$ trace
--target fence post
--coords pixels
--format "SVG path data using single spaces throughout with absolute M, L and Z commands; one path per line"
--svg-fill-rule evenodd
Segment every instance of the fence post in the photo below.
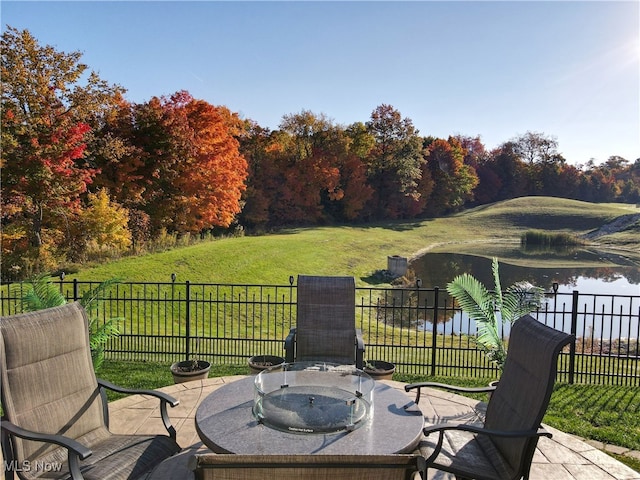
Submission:
M 578 310 L 579 292 L 574 289 L 572 297 L 571 325 L 570 329 L 570 333 L 576 337 L 577 333 L 577 324 Z M 575 365 L 576 345 L 577 337 L 570 345 L 569 372 L 569 384 L 574 384 Z
M 79 296 L 79 287 L 78 280 L 75 278 L 74 277 L 73 284 L 73 301 L 78 301 L 80 297 Z
M 439 287 L 435 286 L 434 289 L 434 311 L 432 337 L 432 342 L 431 365 L 431 376 L 435 376 L 436 370 L 436 362 L 437 332 L 438 313 L 439 299 Z
M 191 308 L 190 303 L 190 281 L 187 280 L 185 283 L 186 292 L 185 290 L 185 302 L 186 332 L 186 340 L 185 349 L 186 361 L 190 360 L 191 353 L 190 344 L 191 331 L 190 324 L 190 312 Z

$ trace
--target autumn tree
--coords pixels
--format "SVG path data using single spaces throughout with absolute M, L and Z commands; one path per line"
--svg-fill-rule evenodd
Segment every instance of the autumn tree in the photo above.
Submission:
M 369 150 L 361 144 L 362 137 L 334 123 L 324 115 L 304 110 L 302 112 L 283 116 L 279 130 L 271 132 L 250 123 L 246 135 L 241 138 L 242 150 L 249 163 L 250 172 L 242 217 L 251 226 L 257 226 L 327 222 L 357 219 L 371 195 L 371 188 L 367 185 L 366 168 L 360 154 L 366 154 Z
M 148 216 L 153 233 L 164 230 L 181 233 L 196 233 L 215 227 L 228 227 L 240 211 L 240 200 L 247 174 L 247 163 L 238 150 L 239 144 L 235 136 L 242 128 L 240 119 L 225 107 L 216 107 L 202 100 L 194 99 L 188 92 L 180 91 L 169 97 L 154 97 L 146 103 L 130 105 L 123 103 L 115 110 L 105 126 L 109 133 L 121 139 L 123 147 L 121 155 L 111 157 L 103 165 L 103 173 L 98 180 L 101 185 L 112 187 L 117 200 L 128 208 L 143 212 Z M 143 216 L 136 214 L 136 218 L 141 220 Z
M 478 184 L 473 191 L 473 197 L 470 202 L 472 204 L 485 204 L 493 202 L 497 200 L 498 194 L 502 187 L 502 183 L 500 177 L 495 171 L 491 153 L 487 151 L 482 141 L 480 136 L 473 137 L 460 135 L 454 137 L 460 144 L 464 150 L 464 163 L 472 167 L 475 171 L 478 178 Z
M 367 129 L 366 125 L 360 122 L 356 122 L 344 130 L 347 140 L 347 150 L 342 158 L 340 167 L 344 196 L 340 203 L 341 213 L 340 220 L 353 221 L 367 215 L 366 207 L 375 192 L 368 181 L 367 168 L 367 159 L 375 144 L 375 139 Z
M 493 201 L 503 200 L 528 195 L 530 191 L 530 183 L 528 175 L 528 168 L 517 153 L 514 143 L 509 141 L 504 143 L 491 152 L 491 159 L 485 164 L 485 168 L 490 170 L 498 178 L 493 180 L 495 185 L 499 187 Z
M 295 223 L 315 223 L 321 221 L 324 216 L 323 199 L 336 200 L 343 197 L 344 193 L 340 187 L 340 173 L 335 160 L 335 143 L 336 130 L 332 122 L 324 115 L 304 110 L 299 113 L 283 116 L 280 126 L 279 142 L 280 148 L 279 162 L 284 181 L 279 200 L 282 209 L 286 210 L 282 216 Z
M 465 202 L 471 199 L 473 190 L 479 184 L 475 169 L 470 165 L 464 163 L 465 150 L 458 139 L 450 136 L 448 140 L 436 139 L 427 146 L 427 158 L 428 170 L 433 180 L 433 186 L 432 199 L 427 208 L 428 212 L 433 215 L 439 215 L 459 210 L 464 206 Z
M 134 133 L 137 127 L 135 119 L 135 106 L 118 94 L 109 109 L 105 111 L 101 122 L 93 131 L 91 150 L 87 153 L 90 160 L 99 170 L 92 187 L 93 190 L 107 189 L 113 199 L 131 210 L 138 209 L 143 202 L 142 196 L 145 190 L 147 181 L 145 175 L 149 171 L 144 171 L 143 150 L 134 144 L 136 137 Z
M 229 227 L 241 210 L 240 198 L 245 188 L 245 180 L 247 176 L 247 162 L 239 152 L 239 144 L 234 134 L 240 130 L 238 117 L 223 106 L 216 107 L 204 101 L 190 98 L 184 107 L 188 125 L 193 135 L 192 154 L 180 164 L 180 170 L 175 186 L 180 193 L 177 210 L 178 218 L 174 220 L 183 227 L 179 231 L 197 232 L 214 227 Z
M 80 52 L 65 53 L 56 51 L 52 46 L 41 46 L 28 31 L 7 27 L 1 39 L 2 113 L 2 212 L 4 224 L 10 224 L 15 234 L 27 236 L 30 252 L 24 252 L 23 258 L 31 258 L 35 269 L 50 267 L 43 252 L 54 252 L 64 239 L 72 216 L 79 211 L 81 195 L 86 191 L 97 171 L 86 163 L 85 152 L 91 122 L 100 115 L 104 104 L 120 90 L 118 86 L 109 86 L 80 62 Z
M 422 166 L 424 162 L 422 147 L 422 141 L 410 118 L 402 117 L 399 111 L 395 109 L 390 105 L 382 104 L 373 111 L 370 120 L 365 124 L 376 142 L 367 160 L 369 183 L 374 190 L 373 207 L 376 216 L 382 217 L 395 218 L 406 216 L 406 210 L 407 200 L 417 200 L 421 195 L 418 189 L 418 183 L 422 174 Z
M 102 253 L 111 254 L 124 252 L 131 246 L 132 240 L 131 233 L 128 228 L 129 216 L 129 211 L 111 199 L 106 189 L 102 189 L 95 193 L 88 193 L 87 198 L 87 206 L 82 211 L 79 216 L 77 235 L 74 242 L 75 246 L 82 245 L 82 250 L 75 251 L 76 255 L 85 253 L 90 257 L 94 258 Z
M 275 170 L 275 164 L 270 153 L 271 133 L 269 129 L 259 126 L 256 122 L 249 120 L 245 123 L 244 133 L 239 136 L 240 152 L 246 160 L 248 165 L 248 172 L 246 186 L 242 199 L 243 207 L 240 217 L 242 224 L 251 228 L 263 227 L 269 224 L 271 220 L 270 213 L 271 204 L 276 200 L 276 190 L 280 173 Z

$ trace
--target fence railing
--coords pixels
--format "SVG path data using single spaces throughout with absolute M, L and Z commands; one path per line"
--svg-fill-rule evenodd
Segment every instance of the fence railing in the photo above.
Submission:
M 98 315 L 100 323 L 110 318 L 119 318 L 120 335 L 110 340 L 106 350 L 107 359 L 171 362 L 196 356 L 216 364 L 245 364 L 248 357 L 262 354 L 283 355 L 283 342 L 291 327 L 296 325 L 296 285 L 253 285 L 177 283 L 124 283 L 113 285 L 101 300 Z M 498 372 L 475 343 L 475 324 L 454 303 L 443 290 L 436 288 L 394 288 L 358 287 L 356 293 L 356 323 L 362 330 L 366 346 L 365 357 L 370 360 L 378 359 L 395 363 L 397 373 L 429 375 L 497 378 Z M 586 294 L 575 291 L 549 293 L 542 307 L 531 315 L 546 324 L 575 335 L 577 340 L 560 355 L 558 379 L 567 382 L 640 386 L 640 296 Z M 16 284 L 0 291 L 0 316 L 18 313 L 22 285 Z M 97 286 L 98 282 L 80 282 L 58 281 L 60 290 L 68 300 L 79 299 L 83 293 Z M 508 337 L 510 327 L 504 326 L 503 336 Z

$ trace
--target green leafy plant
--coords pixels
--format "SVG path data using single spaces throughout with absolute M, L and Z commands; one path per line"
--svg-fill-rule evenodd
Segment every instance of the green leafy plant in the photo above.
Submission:
M 502 339 L 500 326 L 504 323 L 512 324 L 520 317 L 531 312 L 540 306 L 544 297 L 544 290 L 525 281 L 516 283 L 502 291 L 499 273 L 499 264 L 497 258 L 492 259 L 492 270 L 494 282 L 493 290 L 490 290 L 474 277 L 467 273 L 459 275 L 447 284 L 447 291 L 457 302 L 462 309 L 476 323 L 477 331 L 476 343 L 486 352 L 488 358 L 502 370 L 506 357 L 507 347 Z
M 117 317 L 108 319 L 101 325 L 98 320 L 98 313 L 100 301 L 104 294 L 111 286 L 120 282 L 117 278 L 101 282 L 97 287 L 84 293 L 79 302 L 86 311 L 89 318 L 89 340 L 94 370 L 98 372 L 104 361 L 104 352 L 105 346 L 109 339 L 119 334 L 119 323 L 123 318 Z M 47 274 L 41 274 L 21 286 L 17 285 L 13 288 L 16 295 L 20 295 L 19 302 L 22 312 L 35 311 L 62 305 L 68 302 L 59 289 L 53 282 L 51 276 Z

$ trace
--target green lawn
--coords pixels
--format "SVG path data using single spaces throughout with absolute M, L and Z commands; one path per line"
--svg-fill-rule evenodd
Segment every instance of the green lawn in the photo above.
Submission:
M 220 239 L 159 253 L 127 258 L 90 268 L 82 268 L 76 273 L 68 275 L 66 279 L 97 280 L 119 277 L 126 281 L 168 282 L 172 273 L 176 273 L 179 282 L 273 284 L 287 284 L 290 275 L 304 274 L 331 275 L 353 275 L 360 284 L 373 273 L 387 267 L 387 255 L 413 257 L 428 250 L 457 252 L 473 247 L 476 254 L 481 254 L 482 245 L 493 246 L 499 243 L 518 243 L 522 232 L 531 229 L 565 232 L 579 235 L 591 231 L 621 215 L 638 212 L 634 205 L 622 204 L 597 204 L 546 197 L 525 197 L 476 208 L 448 217 L 416 221 L 401 221 L 376 224 L 300 228 L 259 236 Z M 629 231 L 599 238 L 599 243 L 627 250 L 625 254 L 640 263 L 640 245 L 637 241 L 629 243 Z

